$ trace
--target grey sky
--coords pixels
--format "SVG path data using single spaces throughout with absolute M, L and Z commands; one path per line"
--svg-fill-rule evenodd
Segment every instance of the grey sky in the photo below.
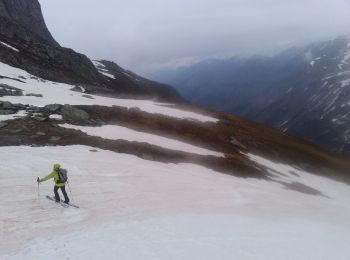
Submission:
M 54 37 L 61 45 L 72 48 L 87 55 L 92 58 L 113 60 L 124 67 L 143 74 L 165 65 L 180 64 L 205 57 L 228 56 L 239 54 L 269 53 L 289 46 L 302 44 L 314 40 L 329 38 L 343 34 L 350 34 L 350 0 L 146 0 L 58 0 L 39 0 L 48 26 Z

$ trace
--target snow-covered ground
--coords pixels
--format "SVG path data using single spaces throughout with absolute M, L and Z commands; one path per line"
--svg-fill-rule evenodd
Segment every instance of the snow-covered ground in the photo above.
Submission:
M 8 85 L 23 90 L 24 94 L 40 94 L 44 97 L 26 96 L 8 96 L 0 97 L 0 101 L 8 101 L 12 103 L 17 103 L 42 107 L 49 104 L 91 105 L 112 106 L 120 106 L 130 108 L 138 108 L 146 112 L 160 114 L 181 119 L 183 118 L 205 122 L 217 122 L 218 119 L 189 111 L 182 110 L 171 106 L 171 104 L 154 102 L 150 100 L 119 99 L 115 98 L 110 98 L 94 95 L 90 95 L 90 98 L 86 98 L 83 93 L 70 90 L 76 86 L 66 84 L 48 81 L 35 77 L 29 74 L 25 71 L 0 62 L 0 76 L 9 77 L 0 79 L 0 83 Z M 16 80 L 18 80 L 24 81 L 22 82 Z
M 99 127 L 93 127 L 81 126 L 66 124 L 60 124 L 61 127 L 73 129 L 80 130 L 86 133 L 91 136 L 98 136 L 107 139 L 116 140 L 121 139 L 130 141 L 143 142 L 154 145 L 173 150 L 181 151 L 203 155 L 209 155 L 221 157 L 224 157 L 224 154 L 213 151 L 183 142 L 177 140 L 164 137 L 157 135 L 133 130 L 129 128 L 116 125 L 106 125 Z
M 350 227 L 350 189 L 347 185 L 297 170 L 293 167 L 277 163 L 255 155 L 248 155 L 250 159 L 269 168 L 271 172 L 286 180 L 294 178 L 322 192 L 325 196 L 310 195 L 287 189 L 279 183 L 263 180 L 239 178 L 221 174 L 201 166 L 190 164 L 169 164 L 143 160 L 132 155 L 120 154 L 84 146 L 68 146 L 64 147 L 0 147 L 0 259 L 182 259 L 216 259 L 220 260 L 243 259 L 349 259 Z M 80 209 L 62 207 L 44 198 L 45 194 L 51 194 L 53 185 L 50 181 L 41 184 L 39 197 L 35 180 L 37 176 L 43 176 L 50 172 L 52 165 L 56 161 L 69 170 L 70 186 L 75 203 L 80 205 Z
M 25 117 L 27 115 L 26 111 L 21 110 L 14 114 L 6 115 L 0 115 L 0 122 L 2 121 L 6 121 L 16 119 L 23 117 Z

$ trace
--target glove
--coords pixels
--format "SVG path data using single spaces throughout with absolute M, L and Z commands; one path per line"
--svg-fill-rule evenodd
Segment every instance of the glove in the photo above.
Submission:
M 40 178 L 38 176 L 37 181 L 39 184 L 40 182 Z

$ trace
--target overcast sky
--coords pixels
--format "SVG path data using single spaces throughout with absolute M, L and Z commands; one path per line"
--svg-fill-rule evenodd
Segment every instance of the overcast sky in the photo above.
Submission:
M 145 74 L 162 66 L 179 64 L 208 57 L 219 57 L 260 53 L 270 53 L 290 46 L 303 44 L 315 40 L 329 38 L 344 34 L 350 34 L 350 0 L 121 0 L 40 0 L 46 22 L 55 39 L 63 46 L 72 48 L 95 59 L 106 59 L 114 61 L 126 68 L 142 74 Z

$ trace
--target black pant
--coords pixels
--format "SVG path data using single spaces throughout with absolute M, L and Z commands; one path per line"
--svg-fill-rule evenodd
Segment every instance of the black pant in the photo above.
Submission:
M 67 203 L 69 202 L 69 199 L 66 192 L 65 187 L 66 186 L 59 187 L 55 186 L 54 189 L 55 198 L 56 202 L 59 202 L 60 201 L 60 197 L 58 193 L 58 189 L 60 188 L 64 196 L 66 204 Z

